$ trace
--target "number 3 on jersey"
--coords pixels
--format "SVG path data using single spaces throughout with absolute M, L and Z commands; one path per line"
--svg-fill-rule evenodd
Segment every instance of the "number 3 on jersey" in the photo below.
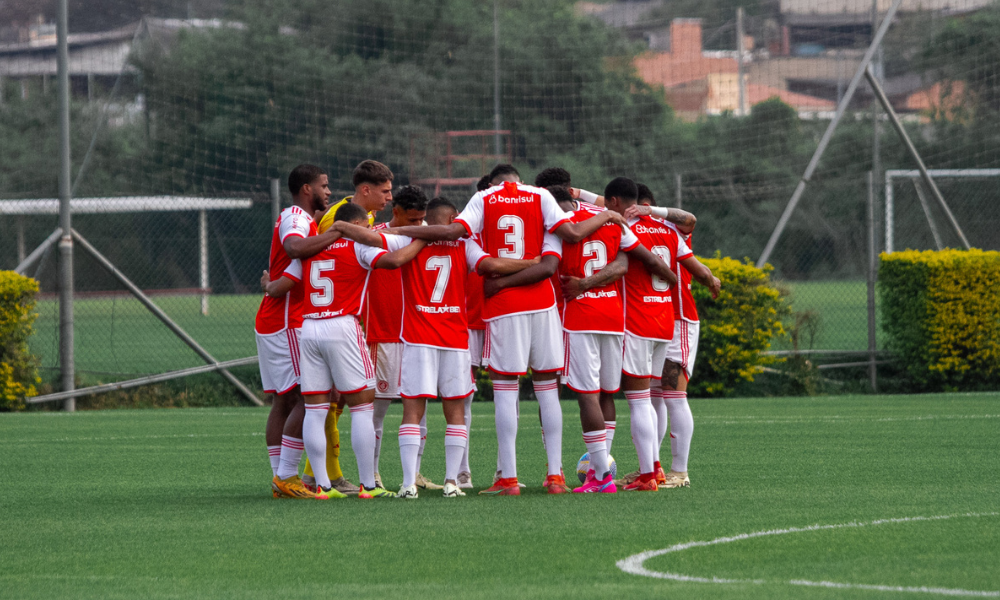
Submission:
M 499 218 L 497 222 L 498 229 L 507 231 L 504 237 L 505 243 L 508 247 L 502 248 L 498 250 L 498 258 L 520 259 L 524 258 L 525 245 L 524 240 L 524 222 L 520 217 L 512 215 L 504 215 Z
M 315 307 L 322 307 L 332 305 L 334 288 L 332 280 L 328 277 L 321 276 L 323 271 L 332 271 L 335 267 L 335 260 L 320 260 L 311 262 L 310 275 L 310 284 L 315 288 L 322 291 L 311 293 L 310 300 Z
M 429 271 L 432 270 L 437 270 L 435 285 L 431 297 L 431 303 L 439 303 L 443 301 L 452 266 L 451 256 L 434 256 L 427 259 L 425 269 Z
M 668 265 L 670 264 L 671 256 L 669 247 L 665 246 L 655 246 L 649 249 L 653 254 L 657 256 Z M 652 285 L 653 289 L 658 292 L 665 292 L 670 289 L 670 285 L 661 278 L 655 275 L 651 275 Z

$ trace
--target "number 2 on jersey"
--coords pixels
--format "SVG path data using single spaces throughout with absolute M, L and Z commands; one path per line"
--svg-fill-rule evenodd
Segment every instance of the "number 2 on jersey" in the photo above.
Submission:
M 434 256 L 427 259 L 425 269 L 428 270 L 437 270 L 435 285 L 431 297 L 431 303 L 439 303 L 443 301 L 452 266 L 452 261 L 450 256 Z
M 589 277 L 604 268 L 607 264 L 607 252 L 606 245 L 601 241 L 591 241 L 585 243 L 582 248 L 583 257 L 588 259 L 584 265 L 584 273 L 585 277 Z
M 653 254 L 657 256 L 667 264 L 670 265 L 671 255 L 669 247 L 665 246 L 655 246 L 649 249 Z M 658 292 L 665 292 L 670 289 L 670 285 L 661 278 L 655 275 L 651 275 L 652 285 L 653 289 Z
M 310 300 L 314 307 L 322 307 L 332 305 L 334 288 L 332 280 L 320 274 L 324 271 L 329 271 L 335 269 L 335 260 L 324 260 L 312 261 L 310 269 L 310 284 L 315 288 L 322 291 L 311 293 Z
M 505 215 L 498 218 L 497 225 L 498 229 L 507 231 L 504 236 L 504 242 L 508 247 L 502 248 L 498 250 L 498 258 L 520 259 L 524 258 L 525 249 L 524 222 L 520 217 L 512 215 Z

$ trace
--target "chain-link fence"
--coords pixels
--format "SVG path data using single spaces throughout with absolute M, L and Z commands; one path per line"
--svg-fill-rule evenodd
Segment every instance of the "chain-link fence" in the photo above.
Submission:
M 464 204 L 474 180 L 498 157 L 510 158 L 528 178 L 547 166 L 568 168 L 576 186 L 599 192 L 613 176 L 627 175 L 650 186 L 661 205 L 680 206 L 698 215 L 695 252 L 759 260 L 771 238 L 776 239 L 768 258 L 800 316 L 794 341 L 778 340 L 776 350 L 867 351 L 867 176 L 874 172 L 878 250 L 886 250 L 887 190 L 892 189 L 894 249 L 961 245 L 932 191 L 895 171 L 918 168 L 865 79 L 851 86 L 887 13 L 893 12 L 885 37 L 870 61 L 872 70 L 928 168 L 960 170 L 1000 168 L 1000 84 L 996 79 L 1000 9 L 987 0 L 776 0 L 751 2 L 642 0 L 613 2 L 416 0 L 193 3 L 167 0 L 126 5 L 112 0 L 75 0 L 69 4 L 73 196 L 105 207 L 74 214 L 74 228 L 218 361 L 254 356 L 253 321 L 273 223 L 271 180 L 284 178 L 298 162 L 318 163 L 330 174 L 331 186 L 347 196 L 353 165 L 369 157 L 391 165 L 398 184 L 415 182 Z M 25 2 L 0 15 L 0 217 L 0 267 L 14 268 L 49 236 L 58 224 L 53 210 L 30 210 L 18 201 L 57 197 L 56 39 L 51 4 Z M 201 365 L 205 362 L 88 253 L 76 251 L 76 366 L 83 383 L 120 380 Z M 971 246 L 998 250 L 998 176 L 934 179 Z M 42 282 L 34 346 L 48 374 L 58 372 L 57 252 L 50 247 L 25 271 Z M 776 227 L 840 105 L 846 109 L 785 228 L 775 237 Z M 195 203 L 179 209 L 181 199 L 246 201 L 238 207 L 211 209 Z M 122 197 L 154 199 L 161 207 L 114 208 Z

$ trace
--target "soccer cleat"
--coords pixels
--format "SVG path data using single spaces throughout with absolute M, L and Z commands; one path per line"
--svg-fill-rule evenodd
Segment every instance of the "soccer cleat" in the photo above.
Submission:
M 666 483 L 666 476 L 659 462 L 656 462 L 654 472 L 658 486 L 661 486 Z
M 376 471 L 374 475 L 375 483 L 376 487 L 382 488 L 386 487 L 383 484 L 380 474 Z
M 438 490 L 443 489 L 443 486 L 435 483 L 428 479 L 420 473 L 418 472 L 415 479 L 415 485 L 420 488 L 427 490 Z
M 358 499 L 388 498 L 396 498 L 396 494 L 383 488 L 379 487 L 367 488 L 363 485 L 362 485 L 358 494 Z
M 501 478 L 489 488 L 479 492 L 480 495 L 497 495 L 520 496 L 520 488 L 516 478 Z
M 573 493 L 617 493 L 617 487 L 614 481 L 613 477 L 610 473 L 602 480 L 598 480 L 594 477 L 590 475 L 594 472 L 591 471 L 586 482 L 580 487 L 573 489 Z
M 331 486 L 339 492 L 346 495 L 355 495 L 359 493 L 359 487 L 354 485 L 350 481 L 343 477 L 341 477 L 331 482 Z
M 566 484 L 563 474 L 557 475 L 549 475 L 546 479 L 544 487 L 550 495 L 570 493 L 570 490 Z
M 473 485 L 471 482 L 471 473 L 467 471 L 463 471 L 458 474 L 457 482 L 459 488 L 464 489 L 472 489 Z
M 669 488 L 690 487 L 690 481 L 687 472 L 677 472 L 672 470 L 665 475 L 665 482 L 659 485 L 664 488 Z
M 503 478 L 502 473 L 502 471 L 498 470 L 496 472 L 494 476 L 493 483 L 495 485 Z M 520 488 L 525 488 L 526 484 L 520 483 L 518 484 Z
M 411 485 L 409 486 L 401 486 L 400 490 L 396 495 L 397 498 L 404 499 L 418 499 L 418 489 L 416 485 Z
M 460 485 L 458 485 L 448 482 L 446 482 L 443 487 L 443 497 L 448 498 L 459 497 L 463 497 L 467 495 L 460 489 Z
M 298 475 L 294 475 L 286 479 L 281 479 L 275 476 L 272 481 L 272 489 L 274 497 L 281 498 L 308 499 L 328 499 L 325 495 L 316 493 L 306 489 Z
M 319 494 L 326 496 L 325 500 L 326 499 L 341 499 L 346 498 L 349 496 L 340 492 L 331 486 L 332 487 L 326 488 L 320 488 Z
M 616 481 L 617 484 L 622 485 L 627 485 L 632 483 L 640 477 L 641 473 L 640 471 L 634 471 L 623 476 L 620 480 Z
M 317 483 L 314 476 L 307 473 L 301 476 L 304 487 L 313 492 L 317 492 Z
M 652 472 L 640 475 L 634 482 L 625 486 L 624 491 L 657 491 L 658 487 L 656 481 L 655 473 Z

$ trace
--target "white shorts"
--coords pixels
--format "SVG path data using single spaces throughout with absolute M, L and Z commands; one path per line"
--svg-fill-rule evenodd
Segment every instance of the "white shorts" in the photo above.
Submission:
M 376 382 L 375 397 L 382 399 L 391 399 L 400 397 L 399 391 L 400 373 L 403 349 L 403 343 L 378 343 L 369 345 L 370 356 L 375 364 Z
M 667 349 L 669 342 L 636 337 L 627 331 L 624 335 L 624 351 L 622 372 L 627 375 L 638 378 L 652 378 L 657 379 L 661 377 Z
M 344 394 L 354 393 L 375 388 L 375 369 L 366 345 L 363 331 L 357 318 L 353 314 L 329 319 L 306 319 L 301 330 L 300 339 L 301 365 L 301 386 L 303 395 L 327 393 L 335 389 Z
M 433 347 L 403 344 L 402 358 L 406 368 L 400 383 L 400 395 L 405 398 L 436 398 L 440 395 L 443 400 L 463 399 L 474 391 L 474 384 L 472 380 L 470 359 L 468 351 L 445 349 Z
M 573 391 L 581 393 L 615 392 L 619 391 L 623 361 L 623 335 L 619 334 L 584 333 L 568 331 L 564 333 L 565 361 L 563 383 Z
M 668 345 L 666 356 L 666 360 L 682 365 L 689 381 L 692 375 L 697 352 L 700 328 L 700 323 L 686 321 L 678 318 L 675 322 L 674 337 Z
M 259 365 L 262 383 L 265 393 L 282 395 L 292 390 L 300 381 L 299 352 L 299 330 L 294 328 L 288 328 L 277 333 L 264 335 L 255 333 Z
M 483 359 L 483 350 L 485 334 L 485 330 L 475 330 L 469 329 L 469 350 L 471 366 L 482 367 Z
M 544 311 L 500 317 L 488 322 L 483 351 L 483 366 L 497 373 L 505 375 L 525 375 L 529 368 L 534 372 L 543 373 L 559 372 L 563 364 L 562 326 L 556 307 Z

